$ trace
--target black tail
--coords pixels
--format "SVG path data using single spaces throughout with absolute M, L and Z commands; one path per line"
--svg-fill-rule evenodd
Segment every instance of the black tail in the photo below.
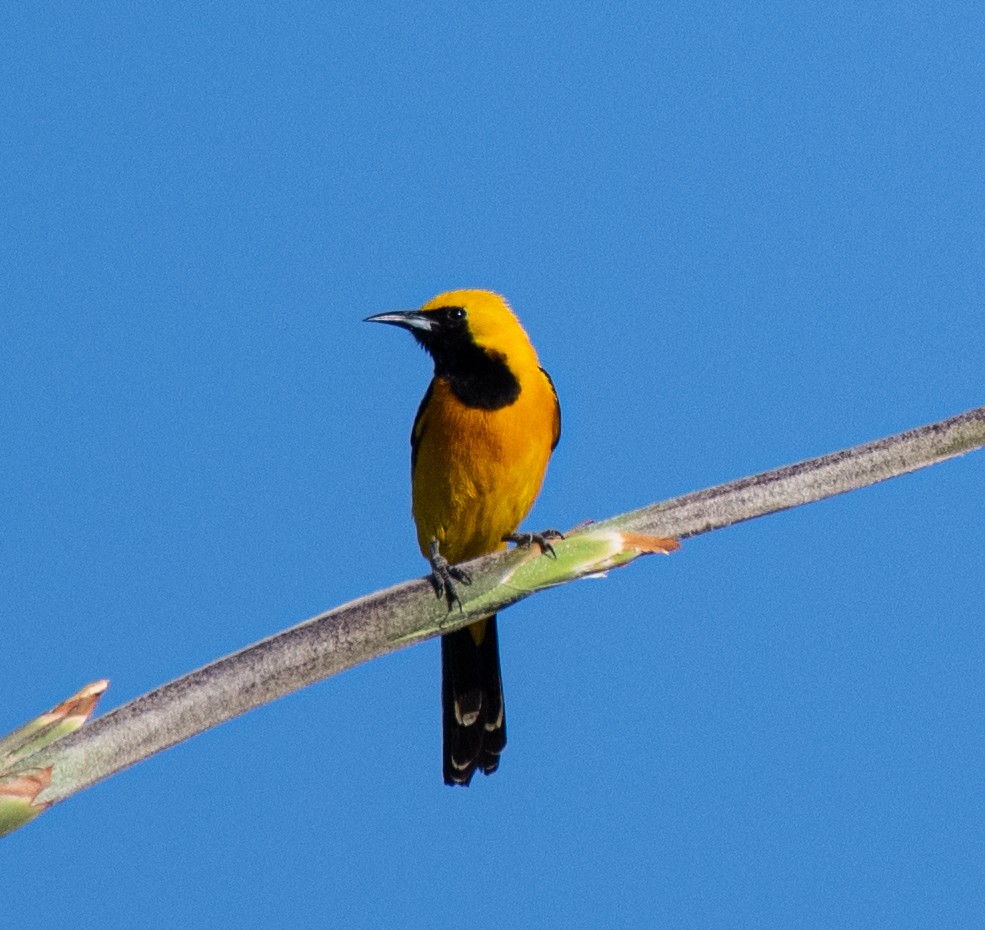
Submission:
M 492 616 L 472 626 L 443 636 L 442 641 L 443 776 L 446 784 L 468 786 L 477 768 L 487 775 L 497 770 L 500 755 L 506 744 L 505 712 L 500 667 L 496 618 Z

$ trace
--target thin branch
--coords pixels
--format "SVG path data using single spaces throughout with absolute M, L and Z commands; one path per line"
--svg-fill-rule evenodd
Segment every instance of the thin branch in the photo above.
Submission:
M 425 579 L 411 581 L 346 604 L 194 671 L 118 708 L 29 758 L 30 770 L 52 769 L 50 786 L 38 795 L 38 803 L 52 804 L 138 761 L 255 707 L 362 662 L 466 624 L 472 618 L 503 608 L 538 589 L 625 562 L 646 551 L 662 551 L 659 539 L 651 547 L 642 534 L 683 538 L 853 490 L 939 462 L 985 445 L 985 411 L 985 407 L 919 429 L 656 504 L 593 525 L 556 544 L 557 560 L 519 549 L 484 557 L 468 565 L 474 581 L 464 592 L 464 612 L 449 612 Z
M 686 495 L 612 518 L 597 525 L 641 532 L 651 532 L 685 538 L 851 491 L 911 472 L 985 446 L 985 406 L 948 419 L 882 439 Z

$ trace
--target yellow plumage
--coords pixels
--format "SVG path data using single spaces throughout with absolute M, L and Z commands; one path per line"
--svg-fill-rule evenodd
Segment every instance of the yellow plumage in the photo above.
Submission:
M 437 539 L 441 553 L 452 562 L 463 561 L 504 547 L 503 536 L 514 532 L 531 508 L 539 492 L 551 452 L 555 422 L 553 389 L 538 368 L 521 381 L 521 393 L 514 405 L 494 411 L 469 408 L 456 401 L 447 382 L 436 380 L 428 405 L 422 410 L 414 431 L 419 438 L 412 478 L 413 512 L 421 551 L 427 556 L 431 540 Z

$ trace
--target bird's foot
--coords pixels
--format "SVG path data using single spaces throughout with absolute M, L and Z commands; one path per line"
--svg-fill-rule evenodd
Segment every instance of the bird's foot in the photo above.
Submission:
M 429 560 L 432 570 L 430 579 L 438 598 L 445 597 L 450 612 L 457 602 L 460 611 L 464 613 L 464 609 L 457 589 L 456 581 L 468 586 L 472 581 L 471 575 L 467 571 L 450 564 L 446 558 L 440 554 L 437 540 L 432 540 L 430 547 L 430 555 Z
M 556 553 L 549 540 L 554 539 L 564 539 L 564 534 L 555 529 L 548 529 L 541 532 L 529 532 L 508 534 L 503 537 L 503 542 L 511 542 L 518 546 L 528 547 L 536 543 L 539 547 L 542 554 L 548 554 L 556 559 Z

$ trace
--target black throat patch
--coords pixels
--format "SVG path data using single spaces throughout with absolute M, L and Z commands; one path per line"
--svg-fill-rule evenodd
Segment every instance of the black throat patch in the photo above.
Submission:
M 486 410 L 496 410 L 513 404 L 520 395 L 520 384 L 507 363 L 504 355 L 484 350 L 470 342 L 464 352 L 458 352 L 452 357 L 444 359 L 441 365 L 435 357 L 435 375 L 446 379 L 454 395 L 465 405 Z
M 463 317 L 455 315 L 459 308 L 441 308 L 432 312 L 442 321 L 440 326 L 430 332 L 414 331 L 414 335 L 434 359 L 436 377 L 445 379 L 458 400 L 470 407 L 488 410 L 496 410 L 513 404 L 520 395 L 520 384 L 503 354 L 482 348 L 475 343 Z

